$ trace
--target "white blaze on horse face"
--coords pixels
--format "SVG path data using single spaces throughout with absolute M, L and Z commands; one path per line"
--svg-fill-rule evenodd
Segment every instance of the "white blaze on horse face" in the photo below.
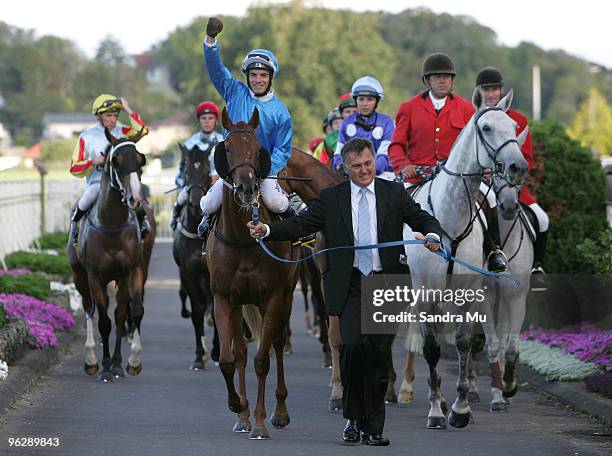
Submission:
M 86 323 L 87 327 L 87 331 L 85 346 L 86 352 L 85 363 L 90 366 L 93 366 L 97 364 L 97 360 L 95 351 L 96 347 L 94 336 L 93 319 L 88 317 Z
M 142 201 L 141 188 L 140 181 L 137 173 L 136 172 L 132 172 L 131 174 L 130 172 L 130 186 L 132 194 L 132 197 L 135 202 L 139 202 Z

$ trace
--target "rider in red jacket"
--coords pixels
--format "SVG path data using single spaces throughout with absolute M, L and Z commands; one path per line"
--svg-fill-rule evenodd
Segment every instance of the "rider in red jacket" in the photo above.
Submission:
M 470 102 L 452 92 L 456 71 L 452 61 L 446 54 L 439 53 L 428 56 L 423 64 L 422 79 L 428 90 L 401 104 L 396 116 L 396 125 L 388 151 L 388 154 L 395 172 L 411 183 L 418 183 L 421 179 L 416 171 L 417 166 L 434 166 L 447 159 L 453 144 L 458 135 L 474 113 L 474 109 Z
M 532 271 L 532 284 L 534 288 L 545 288 L 544 273 L 542 266 L 545 252 L 549 219 L 546 213 L 537 202 L 535 198 L 526 187 L 522 187 L 520 195 L 520 202 L 529 207 L 537 217 L 539 229 L 534 247 L 534 263 Z M 485 67 L 478 72 L 476 79 L 476 86 L 480 88 L 482 93 L 485 98 L 485 104 L 491 106 L 496 105 L 502 97 L 503 79 L 501 72 L 495 68 L 489 67 Z M 524 156 L 528 163 L 529 169 L 532 169 L 535 163 L 533 156 L 531 133 L 528 131 L 525 141 L 521 147 Z M 527 118 L 515 110 L 509 109 L 507 115 L 517 122 L 517 136 L 523 132 L 528 126 Z M 499 231 L 497 235 L 499 238 Z

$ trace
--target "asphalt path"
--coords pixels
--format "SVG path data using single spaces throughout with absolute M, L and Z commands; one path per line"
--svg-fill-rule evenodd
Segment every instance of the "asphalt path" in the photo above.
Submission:
M 194 372 L 187 370 L 194 357 L 194 338 L 190 320 L 181 319 L 179 310 L 177 270 L 171 258 L 171 245 L 162 243 L 155 246 L 145 300 L 145 314 L 142 327 L 143 371 L 139 376 L 119 379 L 109 384 L 103 384 L 83 373 L 84 341 L 76 343 L 62 361 L 0 418 L 0 455 L 25 454 L 96 455 L 257 455 L 352 455 L 358 453 L 376 453 L 410 455 L 434 455 L 438 454 L 498 456 L 513 455 L 612 455 L 612 438 L 602 435 L 606 430 L 594 420 L 523 386 L 507 413 L 495 414 L 488 412 L 488 377 L 479 375 L 482 402 L 471 405 L 476 423 L 463 429 L 425 430 L 428 409 L 425 362 L 417 358 L 416 402 L 408 405 L 388 405 L 385 432 L 392 445 L 382 448 L 342 444 L 340 437 L 345 421 L 342 416 L 327 411 L 329 371 L 321 368 L 322 356 L 318 341 L 305 333 L 303 295 L 296 291 L 292 319 L 294 354 L 286 356 L 286 381 L 289 391 L 287 403 L 292 422 L 284 429 L 275 429 L 268 423 L 271 440 L 250 441 L 245 434 L 231 433 L 236 416 L 228 410 L 225 385 L 219 369 L 210 361 L 205 371 Z M 440 363 L 444 393 L 451 403 L 455 396 L 455 362 L 443 359 Z M 17 447 L 9 445 L 9 438 L 56 438 L 57 447 Z M 252 359 L 254 348 L 250 343 L 247 381 L 252 413 L 256 396 L 256 381 Z M 272 358 L 266 400 L 268 418 L 274 409 L 275 362 Z M 401 340 L 397 340 L 394 348 L 395 366 L 403 366 L 404 352 Z M 208 339 L 212 336 L 211 328 L 206 328 Z M 128 347 L 124 345 L 124 360 L 128 354 Z

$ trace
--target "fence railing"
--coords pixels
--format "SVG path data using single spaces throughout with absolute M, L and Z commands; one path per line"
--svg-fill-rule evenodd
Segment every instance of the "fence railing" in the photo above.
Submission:
M 3 260 L 7 253 L 26 248 L 44 232 L 64 231 L 68 229 L 71 210 L 74 204 L 83 191 L 85 182 L 75 180 L 46 180 L 44 196 L 41 192 L 41 180 L 24 180 L 18 181 L 0 182 L 0 260 Z

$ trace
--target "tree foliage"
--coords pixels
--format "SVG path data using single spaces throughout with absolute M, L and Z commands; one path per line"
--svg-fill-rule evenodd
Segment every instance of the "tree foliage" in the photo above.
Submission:
M 573 138 L 579 141 L 583 146 L 591 148 L 599 155 L 608 155 L 612 154 L 612 108 L 601 94 L 596 88 L 592 87 L 588 92 L 587 98 L 582 102 L 578 111 L 574 117 L 567 133 Z

